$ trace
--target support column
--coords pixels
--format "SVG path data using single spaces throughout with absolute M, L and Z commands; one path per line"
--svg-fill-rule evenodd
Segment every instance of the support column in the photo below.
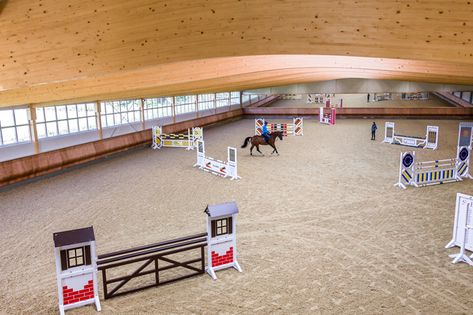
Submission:
M 173 96 L 172 99 L 173 100 L 172 103 L 172 111 L 173 119 L 173 123 L 176 123 L 176 114 L 175 105 L 176 101 L 175 100 L 175 96 Z
M 144 100 L 142 97 L 140 100 L 140 114 L 141 124 L 142 130 L 145 130 L 145 124 L 144 107 Z
M 214 93 L 214 113 L 217 114 L 217 105 L 216 107 L 217 103 L 217 98 L 216 94 L 218 93 Z
M 34 153 L 36 154 L 40 153 L 40 148 L 38 135 L 37 130 L 36 122 L 37 118 L 36 114 L 36 110 L 30 103 L 29 107 L 30 119 L 29 118 L 30 129 L 31 139 L 34 145 Z
M 199 118 L 200 117 L 199 110 L 199 94 L 196 94 L 196 118 Z
M 99 101 L 97 101 L 95 102 L 96 114 L 96 118 L 98 134 L 100 140 L 104 139 L 103 138 L 103 133 L 101 117 L 101 106 Z
M 243 108 L 243 93 L 244 92 L 240 91 L 240 108 Z

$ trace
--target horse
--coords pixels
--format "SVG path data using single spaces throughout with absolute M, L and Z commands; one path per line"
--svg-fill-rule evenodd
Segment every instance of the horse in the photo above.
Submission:
M 274 131 L 276 132 L 271 133 L 268 141 L 267 143 L 263 136 L 256 135 L 256 136 L 249 137 L 245 138 L 244 143 L 241 147 L 242 148 L 246 148 L 248 144 L 248 142 L 251 142 L 250 155 L 252 155 L 252 151 L 255 146 L 256 146 L 257 151 L 263 155 L 264 155 L 259 149 L 259 145 L 269 145 L 274 149 L 271 154 L 275 152 L 279 155 L 279 154 L 275 145 L 275 142 L 278 137 L 281 140 L 283 140 L 283 133 L 279 131 Z

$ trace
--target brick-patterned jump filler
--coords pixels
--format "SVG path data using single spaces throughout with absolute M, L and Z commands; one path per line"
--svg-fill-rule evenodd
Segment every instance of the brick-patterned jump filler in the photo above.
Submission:
M 55 233 L 53 235 L 55 246 L 57 280 L 60 314 L 64 315 L 65 310 L 95 303 L 97 311 L 101 311 L 98 289 L 98 270 L 102 271 L 103 293 L 105 299 L 149 288 L 184 279 L 207 272 L 213 279 L 217 279 L 215 272 L 227 268 L 234 268 L 242 272 L 237 260 L 236 243 L 236 216 L 238 209 L 235 202 L 229 202 L 221 204 L 208 205 L 205 210 L 207 221 L 207 233 L 194 235 L 105 254 L 97 257 L 95 247 L 95 239 L 93 227 Z M 183 268 L 192 273 L 164 280 L 160 279 L 160 272 L 174 268 Z M 155 272 L 155 277 L 147 277 L 153 281 L 148 283 L 144 278 L 140 287 L 125 288 L 130 280 Z M 196 252 L 199 257 L 188 261 L 179 261 L 179 257 L 172 257 L 187 252 L 191 254 Z M 207 246 L 207 266 L 205 266 L 205 246 Z M 134 264 L 135 271 L 130 273 L 130 264 Z M 114 269 L 112 273 L 107 273 L 109 269 Z M 160 263 L 166 263 L 171 265 L 164 266 Z M 194 263 L 199 263 L 197 268 Z

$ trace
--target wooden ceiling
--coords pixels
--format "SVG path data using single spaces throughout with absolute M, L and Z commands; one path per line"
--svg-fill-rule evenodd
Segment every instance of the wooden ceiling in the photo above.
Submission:
M 341 78 L 370 78 L 443 83 L 473 84 L 473 1 L 442 1 L 400 0 L 396 1 L 352 0 L 329 1 L 321 0 L 292 1 L 286 0 L 207 0 L 154 1 L 148 0 L 4 0 L 0 18 L 0 106 L 30 103 L 44 103 L 68 100 L 86 100 L 176 94 L 194 92 L 246 89 Z

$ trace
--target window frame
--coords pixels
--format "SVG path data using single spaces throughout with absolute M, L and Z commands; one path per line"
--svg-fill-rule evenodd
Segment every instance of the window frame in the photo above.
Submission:
M 204 94 L 198 94 L 197 97 L 199 112 L 211 110 L 213 110 L 215 106 L 216 102 L 216 94 L 214 93 L 208 93 Z
M 6 126 L 2 126 L 0 119 L 0 148 L 15 145 L 29 143 L 33 142 L 32 136 L 30 120 L 31 122 L 31 116 L 30 109 L 27 107 L 21 106 L 23 107 L 9 107 L 0 109 L 0 113 L 3 111 L 12 111 L 13 125 Z M 15 141 L 10 143 L 4 143 L 4 139 L 3 132 L 4 129 L 10 129 L 12 128 L 14 129 Z M 27 119 L 26 123 L 20 124 L 17 123 L 16 111 L 20 111 L 21 110 L 25 110 Z M 27 127 L 28 133 L 28 139 L 21 141 L 19 139 L 18 129 Z
M 146 98 L 143 103 L 144 109 L 144 119 L 145 121 L 165 118 L 174 116 L 172 110 L 173 105 L 173 101 L 172 97 L 159 97 L 155 98 Z
M 98 130 L 97 121 L 97 110 L 96 103 L 92 102 L 88 102 L 84 103 L 64 104 L 60 105 L 44 106 L 35 108 L 37 118 L 35 122 L 38 135 L 38 139 L 44 139 L 65 136 Z M 54 108 L 55 120 L 47 120 L 46 115 L 46 108 Z M 64 107 L 65 111 L 65 118 L 58 118 L 58 107 Z M 49 135 L 48 130 L 48 124 L 54 124 L 57 133 Z M 85 105 L 85 116 L 80 116 L 78 108 L 79 105 Z M 60 123 L 67 122 L 67 132 L 61 133 Z M 87 125 L 86 129 L 81 129 L 80 120 L 84 118 Z M 90 114 L 89 105 L 93 105 L 94 109 L 93 114 Z M 75 115 L 72 117 L 70 108 L 74 108 Z M 42 112 L 42 120 L 38 120 L 39 115 L 38 111 Z M 76 122 L 76 131 L 71 127 Z M 95 123 L 90 123 L 91 118 Z M 44 135 L 42 131 L 44 125 Z
M 233 225 L 232 227 L 233 222 L 232 217 L 224 217 L 226 218 L 214 219 L 211 222 L 211 230 L 212 238 L 219 237 L 227 235 L 231 235 L 233 230 Z M 223 228 L 227 229 L 225 230 L 227 231 L 223 232 Z M 220 227 L 219 225 L 220 222 Z M 220 233 L 219 231 L 220 228 Z
M 118 100 L 100 101 L 98 106 L 101 106 L 101 112 L 100 116 L 102 127 L 102 129 L 107 128 L 111 128 L 124 125 L 137 123 L 141 122 L 141 99 L 125 99 L 123 100 Z M 134 118 L 130 122 L 130 114 Z M 109 124 L 110 119 L 114 123 Z M 117 123 L 117 119 L 121 120 Z M 111 109 L 111 112 L 108 111 Z
M 184 95 L 176 96 L 174 98 L 175 114 L 176 116 L 181 115 L 183 115 L 191 113 L 195 113 L 197 109 L 196 106 L 197 98 L 197 94 L 192 94 L 188 95 Z
M 79 247 L 75 248 L 67 249 L 67 265 L 68 269 L 77 267 L 84 266 L 85 264 L 85 248 L 83 247 Z M 80 259 L 82 260 L 82 263 L 78 263 L 77 260 Z M 72 266 L 71 264 L 71 260 L 74 260 L 75 262 Z M 71 256 L 71 252 L 73 251 L 74 252 L 74 256 Z M 81 252 L 81 254 L 78 254 L 78 250 L 82 251 Z

